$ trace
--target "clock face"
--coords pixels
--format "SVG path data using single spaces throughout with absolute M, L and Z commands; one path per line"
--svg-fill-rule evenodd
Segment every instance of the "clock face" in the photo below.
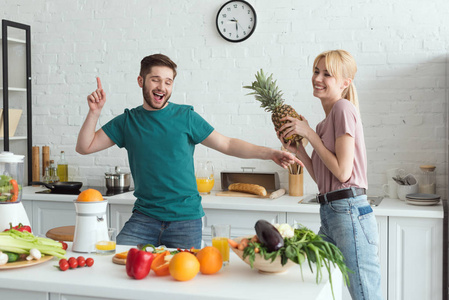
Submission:
M 231 42 L 240 42 L 245 40 L 251 36 L 255 29 L 256 25 L 256 14 L 254 9 L 248 2 L 241 0 L 232 0 L 225 3 L 218 12 L 216 22 L 217 30 L 224 39 Z

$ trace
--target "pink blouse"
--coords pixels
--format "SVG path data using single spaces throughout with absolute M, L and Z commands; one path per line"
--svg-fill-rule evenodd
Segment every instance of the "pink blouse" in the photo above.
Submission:
M 316 131 L 326 148 L 335 154 L 335 142 L 337 138 L 345 134 L 349 134 L 354 140 L 355 144 L 353 169 L 352 174 L 347 182 L 341 183 L 329 170 L 318 155 L 314 150 L 312 154 L 312 160 L 313 168 L 320 194 L 350 187 L 368 188 L 367 173 L 367 160 L 364 136 L 362 123 L 358 112 L 355 106 L 349 101 L 345 99 L 341 99 L 335 103 L 331 111 L 327 117 L 316 126 Z

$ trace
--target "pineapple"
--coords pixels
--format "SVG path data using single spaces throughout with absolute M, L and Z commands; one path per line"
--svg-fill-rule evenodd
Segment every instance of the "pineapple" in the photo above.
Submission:
M 287 121 L 281 121 L 282 118 L 288 116 L 302 120 L 298 114 L 290 105 L 284 104 L 284 99 L 282 99 L 282 92 L 272 79 L 273 73 L 267 78 L 262 69 L 255 75 L 256 79 L 251 86 L 245 86 L 243 87 L 254 91 L 246 95 L 255 95 L 255 99 L 261 102 L 261 106 L 267 111 L 272 113 L 271 118 L 277 132 Z M 284 141 L 292 140 L 292 144 L 298 143 L 304 138 L 296 134 L 288 138 L 285 138 Z

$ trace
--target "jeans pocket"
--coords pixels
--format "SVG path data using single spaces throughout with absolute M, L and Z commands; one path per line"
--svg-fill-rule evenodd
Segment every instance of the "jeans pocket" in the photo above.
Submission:
M 375 245 L 377 246 L 379 242 L 379 238 L 378 231 L 377 222 L 371 206 L 364 206 L 358 208 L 359 212 L 359 217 L 358 217 L 360 225 L 369 244 Z

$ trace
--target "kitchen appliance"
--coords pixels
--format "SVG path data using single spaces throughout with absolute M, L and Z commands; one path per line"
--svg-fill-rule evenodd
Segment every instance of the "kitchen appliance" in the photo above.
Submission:
M 0 155 L 0 200 L 0 231 L 10 228 L 10 222 L 14 227 L 20 223 L 24 225 L 31 225 L 23 205 L 21 201 L 22 193 L 21 186 L 23 185 L 24 167 L 24 155 L 15 155 L 10 152 L 2 152 Z M 14 185 L 17 185 L 17 189 L 14 194 Z
M 109 239 L 106 212 L 108 200 L 88 202 L 82 202 L 74 200 L 76 212 L 76 219 L 72 250 L 74 252 L 91 253 L 96 252 L 95 243 L 98 241 Z
M 80 194 L 83 190 L 90 189 L 88 188 L 99 190 L 103 197 L 104 196 L 112 196 L 135 190 L 132 188 L 127 189 L 129 190 L 112 189 L 108 189 L 104 186 L 82 186 L 79 190 L 66 192 L 66 191 L 62 192 L 48 189 L 34 192 L 37 194 L 50 194 L 54 195 L 63 194 L 76 195 Z
M 123 190 L 127 191 L 129 189 L 130 185 L 130 180 L 131 174 L 128 172 L 121 172 L 120 167 L 116 166 L 115 169 L 115 173 L 111 172 L 105 173 L 105 176 L 106 188 L 112 190 Z

